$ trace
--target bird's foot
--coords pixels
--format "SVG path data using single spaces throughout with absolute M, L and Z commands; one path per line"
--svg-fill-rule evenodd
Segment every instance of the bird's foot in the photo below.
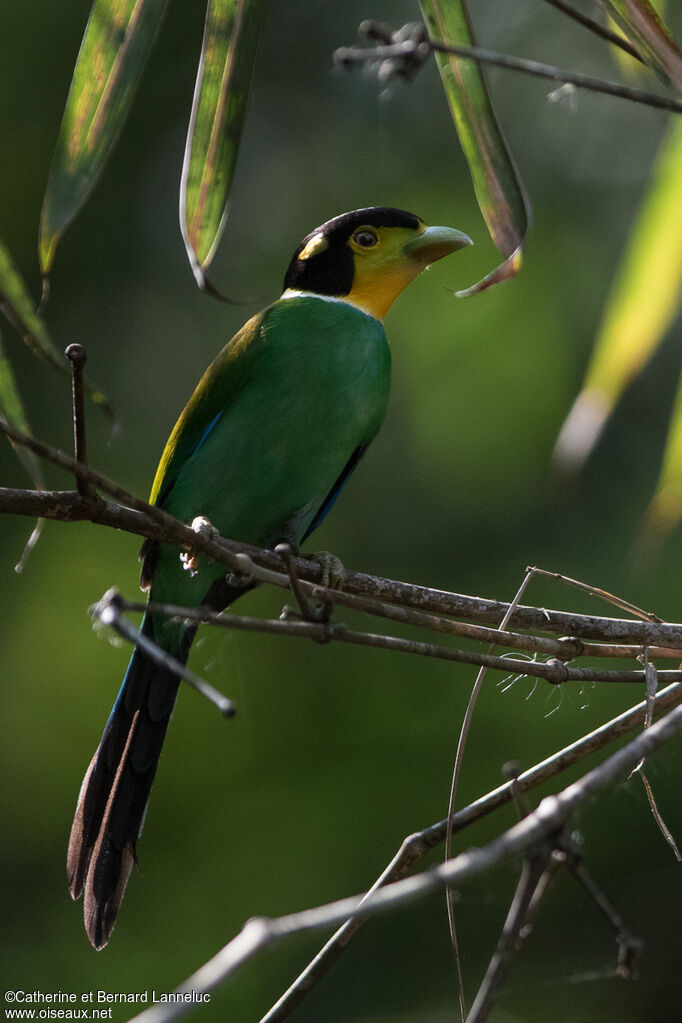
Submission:
M 312 561 L 320 565 L 321 571 L 320 585 L 327 588 L 343 590 L 346 576 L 346 571 L 342 561 L 335 555 L 327 551 L 323 550 L 305 556 L 307 560 Z
M 296 571 L 293 558 L 293 550 L 289 544 L 283 543 L 274 548 L 282 558 L 290 580 L 290 584 L 299 606 L 298 613 L 286 606 L 282 614 L 282 618 L 300 617 L 307 621 L 320 622 L 329 621 L 332 613 L 332 603 L 327 596 L 321 593 L 319 600 L 312 599 L 301 584 Z M 345 577 L 345 569 L 340 559 L 326 551 L 322 551 L 306 556 L 307 560 L 313 561 L 321 566 L 320 587 L 342 589 Z
M 199 535 L 206 536 L 212 539 L 219 537 L 219 530 L 213 526 L 209 519 L 203 516 L 196 516 L 190 524 L 190 528 Z M 198 573 L 200 552 L 193 548 L 187 551 L 181 552 L 180 556 L 180 560 L 183 567 L 193 578 Z

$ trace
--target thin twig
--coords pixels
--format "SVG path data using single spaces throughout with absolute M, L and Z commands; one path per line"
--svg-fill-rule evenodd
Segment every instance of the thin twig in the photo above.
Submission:
M 460 47 L 431 40 L 434 51 L 446 53 L 511 70 L 520 71 L 533 76 L 560 82 L 593 92 L 598 92 L 652 107 L 682 114 L 682 100 L 656 94 L 575 72 L 568 71 L 540 62 L 517 58 L 476 47 Z
M 39 518 L 36 523 L 24 546 L 24 549 L 20 558 L 14 567 L 15 572 L 19 574 L 23 571 L 28 558 L 35 547 L 42 533 L 43 519 Z
M 240 571 L 240 564 L 235 560 L 234 553 L 243 549 L 242 545 L 234 545 L 230 550 L 229 541 L 217 540 L 207 534 L 199 534 L 167 512 L 138 498 L 107 477 L 56 449 L 22 433 L 0 419 L 0 428 L 11 440 L 24 445 L 41 457 L 73 474 L 77 480 L 85 480 L 111 497 L 136 511 L 141 512 L 158 525 L 164 528 L 164 538 L 180 543 L 189 549 L 195 548 L 218 558 L 235 571 Z M 91 521 L 100 521 L 97 509 L 93 512 L 84 505 L 80 519 L 98 516 Z M 62 518 L 57 512 L 52 517 L 46 510 L 45 517 Z M 0 493 L 0 510 L 14 510 L 7 506 L 3 508 Z
M 115 504 L 98 497 L 86 500 L 72 491 L 41 491 L 0 487 L 0 512 L 43 517 L 68 522 L 89 520 L 153 539 L 176 543 L 185 548 L 199 550 L 241 575 L 251 572 L 256 580 L 288 588 L 290 579 L 281 570 L 281 560 L 276 553 L 226 538 L 196 533 L 188 526 L 159 508 L 139 499 L 105 476 L 81 465 L 64 453 L 17 430 L 0 419 L 0 429 L 16 443 L 25 445 L 43 458 L 59 466 L 76 477 L 86 479 L 122 504 Z M 410 620 L 404 610 L 469 619 L 496 625 L 507 614 L 510 604 L 501 601 L 467 595 L 346 570 L 343 591 L 328 588 L 310 589 L 311 595 L 342 605 L 382 614 L 410 624 L 425 625 L 418 617 Z M 556 655 L 560 659 L 578 656 L 581 648 L 575 646 L 575 636 L 582 642 L 594 640 L 608 643 L 607 649 L 594 651 L 599 656 L 620 656 L 613 644 L 631 644 L 682 650 L 682 624 L 649 622 L 609 618 L 519 605 L 513 612 L 509 624 L 514 628 L 565 636 Z M 322 573 L 320 564 L 298 556 L 293 562 L 302 585 L 313 587 L 319 584 Z M 504 645 L 505 637 L 496 633 L 484 637 Z M 395 606 L 389 612 L 382 604 Z
M 656 801 L 653 789 L 643 769 L 644 765 L 644 759 L 633 770 L 633 774 L 638 773 L 643 784 L 652 815 L 662 835 L 672 850 L 678 862 L 682 862 L 682 855 L 673 835 L 663 818 Z M 648 729 L 652 724 L 656 692 L 658 691 L 659 677 L 658 669 L 649 661 L 649 652 L 645 649 L 644 653 L 638 658 L 643 664 L 645 672 L 646 700 L 647 707 L 644 724 L 644 730 Z
M 522 941 L 527 935 L 528 914 L 551 857 L 551 848 L 524 857 L 520 878 L 499 939 L 496 947 L 469 1013 L 466 1018 L 466 1023 L 485 1023 L 491 1010 L 497 994 L 509 970 L 512 959 Z
M 567 585 L 586 592 L 603 600 L 622 610 L 646 621 L 660 622 L 662 620 L 655 613 L 643 610 L 638 606 L 601 588 L 570 577 L 562 573 L 548 570 L 534 566 L 528 566 L 527 571 L 537 575 L 553 579 Z
M 506 763 L 502 767 L 502 775 L 509 782 L 511 798 L 515 805 L 519 819 L 522 819 L 530 813 L 531 809 L 526 798 L 526 794 L 518 781 L 522 772 L 520 764 L 516 761 L 511 761 Z
M 631 933 L 624 920 L 590 874 L 581 858 L 569 855 L 566 862 L 567 867 L 606 919 L 615 932 L 619 947 L 617 974 L 626 979 L 637 979 L 638 972 L 637 963 L 642 950 L 642 941 Z
M 682 113 L 682 100 L 656 94 L 574 72 L 536 61 L 511 56 L 475 46 L 461 46 L 430 39 L 426 45 L 426 49 L 493 66 L 525 73 L 533 76 L 560 82 L 593 92 L 599 92 L 655 108 Z M 409 40 L 369 48 L 361 47 L 346 47 L 337 49 L 334 54 L 335 61 L 344 65 L 377 63 L 406 59 L 424 63 L 424 44 Z
M 594 33 L 609 42 L 617 46 L 634 58 L 644 64 L 646 63 L 639 52 L 630 41 L 575 8 L 564 0 L 545 0 L 550 4 Z
M 639 775 L 642 781 L 652 815 L 663 837 L 670 847 L 677 861 L 682 863 L 682 854 L 672 833 L 663 818 L 656 801 L 652 787 L 645 773 L 640 768 Z
M 111 588 L 91 610 L 94 616 L 129 642 L 143 650 L 145 654 L 157 663 L 179 676 L 217 708 L 223 716 L 229 718 L 235 716 L 235 708 L 232 702 L 212 686 L 166 652 L 141 631 L 137 630 L 123 617 L 124 603 L 116 591 Z
M 460 634 L 509 647 L 552 654 L 561 660 L 578 657 L 582 652 L 599 657 L 636 657 L 648 646 L 652 657 L 678 658 L 682 649 L 682 624 L 645 622 L 521 606 L 514 609 L 510 622 L 518 628 L 565 634 L 556 647 L 544 637 L 532 637 L 456 622 L 437 616 L 450 615 L 487 622 L 499 621 L 510 608 L 504 602 L 347 570 L 343 591 L 319 588 L 320 565 L 298 557 L 293 561 L 301 582 L 310 587 L 311 596 L 323 595 L 332 603 L 422 627 Z M 233 571 L 245 572 L 245 565 L 238 559 L 241 552 L 251 559 L 259 579 L 288 588 L 288 577 L 275 569 L 282 564 L 276 553 L 223 537 L 198 536 L 187 525 L 140 500 L 89 469 L 86 474 L 95 482 L 104 482 L 124 501 L 123 505 L 98 497 L 86 500 L 74 490 L 27 490 L 0 486 L 0 513 L 43 518 L 63 522 L 90 522 L 137 535 L 189 547 L 193 544 Z M 78 470 L 74 459 L 54 450 L 56 463 L 75 474 Z M 594 646 L 588 646 L 589 640 L 604 640 Z M 7 431 L 0 420 L 0 430 Z
M 221 537 L 218 541 L 207 535 L 199 536 L 186 525 L 158 508 L 140 500 L 103 475 L 82 466 L 63 453 L 18 431 L 0 419 L 0 428 L 7 436 L 76 476 L 86 478 L 127 507 L 99 503 L 94 507 L 72 492 L 47 492 L 0 488 L 0 511 L 71 521 L 88 520 L 113 525 L 144 536 L 178 543 L 189 548 L 196 547 L 233 570 L 242 573 L 246 570 L 239 553 L 247 554 L 253 561 L 252 570 L 259 580 L 288 587 L 288 577 L 279 570 L 281 561 L 275 553 Z M 510 606 L 504 602 L 469 596 L 349 571 L 344 575 L 344 591 L 326 590 L 325 596 L 342 604 L 349 595 L 372 598 L 422 611 L 433 612 L 497 624 Z M 650 623 L 583 615 L 521 606 L 516 609 L 510 623 L 516 627 L 572 636 L 579 635 L 582 640 L 610 640 L 647 645 L 662 645 L 682 648 L 682 625 Z M 299 578 L 308 583 L 317 583 L 322 575 L 319 563 L 298 558 L 294 562 Z
M 558 834 L 577 810 L 648 755 L 682 731 L 682 707 L 678 706 L 598 766 L 555 796 L 545 797 L 534 812 L 483 847 L 473 848 L 438 866 L 378 890 L 367 901 L 355 896 L 312 909 L 273 919 L 252 918 L 233 940 L 182 984 L 176 991 L 177 996 L 193 991 L 193 1000 L 156 1005 L 134 1018 L 141 1023 L 168 1023 L 184 1014 L 196 1003 L 196 997 L 215 988 L 263 949 L 295 934 L 336 925 L 359 915 L 364 919 L 396 908 L 448 885 L 458 886 L 535 847 L 544 840 Z
M 279 543 L 275 549 L 275 552 L 280 555 L 290 582 L 291 589 L 298 603 L 301 615 L 305 621 L 312 622 L 317 620 L 309 600 L 305 589 L 302 585 L 295 568 L 293 553 L 290 543 Z
M 507 656 L 503 657 L 381 634 L 352 630 L 341 624 L 300 621 L 288 619 L 265 619 L 228 613 L 214 614 L 203 608 L 198 609 L 166 604 L 125 602 L 126 610 L 137 611 L 148 607 L 156 612 L 183 620 L 192 621 L 240 631 L 252 631 L 309 638 L 319 642 L 338 642 L 433 658 L 456 663 L 471 664 L 509 673 L 541 678 L 553 684 L 568 682 L 594 682 L 624 684 L 642 684 L 645 680 L 645 672 L 636 670 L 607 670 L 594 667 L 570 668 L 556 658 L 545 661 L 521 660 Z M 659 671 L 659 679 L 665 683 L 682 682 L 682 669 Z
M 509 802 L 513 797 L 513 788 L 527 792 L 591 755 L 606 745 L 642 724 L 646 711 L 646 700 L 627 711 L 538 764 L 459 811 L 452 818 L 453 830 L 460 831 Z M 361 918 L 354 918 L 340 927 L 264 1017 L 260 1023 L 283 1023 L 304 998 L 325 975 L 338 959 L 364 922 Z M 365 896 L 365 900 L 380 888 L 405 877 L 415 864 L 444 841 L 450 817 L 408 837 Z M 657 695 L 655 707 L 657 713 L 682 703 L 682 686 L 672 684 Z
M 474 710 L 485 676 L 487 668 L 483 665 L 478 672 L 467 705 L 459 734 L 452 776 L 448 807 L 448 820 L 452 819 L 454 812 L 459 779 Z M 449 887 L 446 891 L 446 900 L 449 930 L 454 954 L 457 973 L 460 1015 L 463 1022 L 467 1014 L 463 983 L 460 952 L 455 919 L 455 902 L 453 889 Z M 500 625 L 500 630 L 504 631 L 532 576 L 532 571 L 527 569 L 526 574 Z M 452 827 L 449 825 L 445 845 L 445 860 L 452 859 Z M 495 644 L 491 644 L 488 649 L 488 655 L 492 655 Z
M 74 455 L 76 462 L 87 468 L 87 455 L 83 382 L 83 372 L 87 357 L 83 346 L 74 342 L 65 349 L 65 355 L 71 364 L 72 380 L 72 398 L 74 433 Z M 89 478 L 79 476 L 76 481 L 79 494 L 84 497 L 91 497 L 95 495 L 94 485 Z
M 652 648 L 652 656 L 676 657 L 682 649 L 682 624 L 619 619 L 520 605 L 514 610 L 509 623 L 514 627 L 559 635 L 557 649 L 540 638 L 536 646 L 529 637 L 521 637 L 517 645 L 516 634 L 493 629 L 478 632 L 479 626 L 457 628 L 461 624 L 442 618 L 442 629 L 436 617 L 445 615 L 496 624 L 510 610 L 508 603 L 346 570 L 343 591 L 318 586 L 322 568 L 317 562 L 298 557 L 293 560 L 300 581 L 312 595 L 337 604 L 422 627 L 460 634 L 479 639 L 553 655 L 562 660 L 580 656 L 583 642 L 600 641 L 605 645 L 585 648 L 586 653 L 607 657 L 637 657 L 646 645 Z M 137 498 L 101 474 L 78 465 L 72 458 L 15 430 L 0 420 L 0 430 L 76 476 L 81 474 L 122 504 L 115 503 L 99 497 L 85 499 L 74 491 L 43 491 L 0 487 L 0 512 L 71 522 L 89 521 L 155 540 L 163 540 L 188 549 L 194 547 L 242 576 L 251 570 L 256 579 L 288 589 L 289 577 L 281 571 L 281 559 L 274 552 L 222 537 L 215 539 L 208 535 L 199 535 L 179 520 Z

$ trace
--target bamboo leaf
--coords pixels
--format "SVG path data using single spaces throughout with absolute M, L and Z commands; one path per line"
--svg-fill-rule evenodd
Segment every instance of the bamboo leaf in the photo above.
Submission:
M 660 541 L 675 528 L 682 518 L 682 378 L 681 378 L 676 397 L 669 428 L 661 471 L 654 495 L 645 514 L 644 521 L 645 533 L 656 536 Z
M 145 62 L 165 10 L 167 0 L 95 0 L 88 21 L 77 60 L 48 179 L 41 217 L 39 239 L 40 266 L 44 277 L 49 274 L 60 237 L 86 201 L 100 174 L 124 123 Z
M 682 121 L 676 120 L 661 148 L 649 191 L 641 208 L 608 302 L 582 389 L 561 430 L 554 455 L 561 468 L 567 470 L 578 468 L 588 456 L 621 393 L 649 361 L 663 337 L 678 307 L 682 272 L 682 202 L 680 196 L 680 182 L 682 178 Z
M 65 362 L 62 354 L 52 340 L 43 319 L 35 310 L 33 300 L 23 280 L 15 267 L 5 246 L 0 241 L 0 310 L 34 354 L 53 369 L 64 375 L 70 375 L 70 371 Z M 92 401 L 99 405 L 103 411 L 111 420 L 115 420 L 114 410 L 106 396 L 92 381 L 84 381 Z
M 31 435 L 31 430 L 12 367 L 6 355 L 2 338 L 0 333 L 0 415 L 7 423 L 26 434 Z M 46 488 L 41 465 L 37 455 L 24 446 L 16 444 L 9 440 L 16 454 L 32 482 L 35 489 L 40 490 Z M 25 565 L 27 559 L 40 537 L 44 520 L 39 517 L 26 543 L 22 555 L 14 570 L 21 573 Z
M 234 173 L 251 83 L 265 0 L 208 0 L 203 42 L 184 157 L 180 198 L 180 222 L 188 257 L 200 288 L 206 286 L 204 271 L 211 262 L 222 233 L 227 212 L 229 192 Z
M 596 0 L 602 8 L 611 17 L 637 49 L 646 62 L 666 84 L 682 94 L 682 52 L 663 21 L 649 0 Z
M 0 337 L 0 415 L 12 426 L 24 433 L 31 435 L 31 431 L 12 367 L 7 357 L 1 334 Z M 36 489 L 44 489 L 44 479 L 39 461 L 36 455 L 26 447 L 12 444 L 19 459 Z
M 477 200 L 493 241 L 504 257 L 504 262 L 479 282 L 464 291 L 455 293 L 459 296 L 469 296 L 514 275 L 520 270 L 523 244 L 529 222 L 528 201 L 491 104 L 483 71 L 476 62 L 447 54 L 434 53 L 448 103 L 471 174 Z M 430 37 L 452 45 L 472 46 L 476 44 L 465 0 L 421 0 L 421 6 Z

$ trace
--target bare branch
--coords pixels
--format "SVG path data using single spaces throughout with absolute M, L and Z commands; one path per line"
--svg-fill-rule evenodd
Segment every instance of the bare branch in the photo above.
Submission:
M 15 572 L 21 574 L 31 553 L 35 547 L 42 533 L 43 519 L 39 518 L 38 519 L 26 542 L 21 556 L 19 560 L 15 565 Z
M 126 507 L 121 507 L 105 502 L 99 497 L 86 500 L 70 492 L 48 492 L 0 488 L 0 512 L 37 516 L 65 521 L 92 521 L 199 550 L 243 576 L 249 573 L 257 580 L 288 588 L 290 579 L 281 570 L 281 559 L 276 553 L 224 538 L 200 534 L 162 510 L 137 498 L 103 475 L 81 465 L 65 454 L 16 430 L 0 419 L 0 429 L 16 443 L 24 445 L 78 478 L 86 479 Z M 344 590 L 320 589 L 317 595 L 340 605 L 370 611 L 370 601 L 376 601 L 371 612 L 412 624 L 425 625 L 425 621 L 409 620 L 404 610 L 471 619 L 496 625 L 508 612 L 510 605 L 501 601 L 469 596 L 347 570 L 344 577 Z M 511 627 L 609 643 L 609 650 L 594 652 L 604 656 L 614 656 L 614 643 L 682 650 L 682 624 L 648 622 L 606 618 L 532 607 L 518 606 L 508 622 Z M 319 563 L 299 557 L 292 560 L 302 585 L 319 583 L 322 573 Z M 578 656 L 579 649 L 571 638 L 555 656 L 562 658 Z M 503 645 L 506 639 L 497 633 L 485 637 Z M 397 605 L 403 610 L 387 609 L 383 605 Z
M 65 350 L 65 355 L 71 364 L 72 372 L 72 396 L 74 431 L 74 455 L 77 462 L 86 468 L 87 464 L 86 431 L 85 426 L 83 383 L 83 371 L 87 358 L 86 353 L 82 345 L 75 343 L 68 346 Z M 94 496 L 95 492 L 93 483 L 89 478 L 77 477 L 77 490 L 82 497 Z
M 459 778 L 464 758 L 464 754 L 474 710 L 486 673 L 486 667 L 481 667 L 478 672 L 467 704 L 458 739 L 453 768 L 448 807 L 448 826 L 445 843 L 445 860 L 451 859 L 453 834 L 452 820 L 455 808 Z M 448 888 L 446 892 L 446 902 L 449 928 L 457 972 L 459 1004 L 461 1019 L 466 1017 L 466 1009 L 461 962 L 455 917 L 455 904 L 453 888 Z M 533 570 L 527 568 L 525 576 L 500 626 L 500 630 L 505 630 L 512 615 L 533 575 Z M 488 647 L 488 654 L 492 655 L 494 648 L 494 642 Z
M 381 912 L 386 912 L 449 885 L 458 886 L 557 835 L 576 811 L 603 789 L 627 772 L 641 760 L 682 731 L 682 707 L 678 706 L 648 729 L 557 795 L 544 798 L 536 810 L 485 846 L 468 850 L 441 865 L 378 890 L 368 899 L 355 896 L 312 909 L 273 919 L 257 918 L 250 920 L 239 934 L 177 989 L 178 999 L 191 992 L 192 1001 L 179 1001 L 155 1006 L 134 1018 L 141 1023 L 166 1023 L 181 1016 L 196 1003 L 197 996 L 212 990 L 263 949 L 294 934 L 335 925 L 350 919 L 366 919 Z
M 115 589 L 110 589 L 90 611 L 104 624 L 110 627 L 130 643 L 142 649 L 147 656 L 181 678 L 208 700 L 226 717 L 234 717 L 235 711 L 233 702 L 165 651 L 141 631 L 130 625 L 123 616 L 124 602 Z
M 606 919 L 616 933 L 619 949 L 617 972 L 621 976 L 628 979 L 637 979 L 637 963 L 642 950 L 642 941 L 631 933 L 621 916 L 591 876 L 580 857 L 569 857 L 566 864 L 573 875 Z
M 514 608 L 509 619 L 510 627 L 560 635 L 558 640 L 546 636 L 526 637 L 512 632 L 452 621 L 451 616 L 496 624 L 511 611 L 508 603 L 431 588 L 346 570 L 343 591 L 318 586 L 322 570 L 318 563 L 298 557 L 291 560 L 302 589 L 313 598 L 409 624 L 535 652 L 555 658 L 552 663 L 521 662 L 504 665 L 509 669 L 559 680 L 564 676 L 580 682 L 595 677 L 594 671 L 585 676 L 584 669 L 565 669 L 561 662 L 590 652 L 598 656 L 637 656 L 646 647 L 653 647 L 652 656 L 674 657 L 682 648 L 682 624 L 607 618 L 524 606 Z M 96 495 L 85 498 L 71 491 L 37 491 L 0 488 L 0 512 L 36 516 L 67 521 L 90 521 L 203 552 L 243 578 L 250 578 L 289 589 L 289 575 L 281 570 L 281 558 L 277 553 L 206 533 L 200 534 L 159 508 L 142 501 L 106 477 L 57 450 L 21 433 L 0 420 L 0 427 L 14 442 L 23 444 L 76 477 L 87 481 L 122 504 L 115 504 Z M 641 673 L 633 672 L 626 678 L 620 673 L 601 673 L 600 681 L 640 681 Z M 582 645 L 587 641 L 598 640 L 604 645 L 592 648 Z M 374 645 L 385 644 L 388 637 L 381 637 Z M 457 660 L 451 651 L 446 659 Z M 669 682 L 675 676 L 661 676 Z M 473 659 L 473 663 L 491 663 Z
M 460 831 L 512 800 L 515 792 L 526 792 L 557 775 L 643 723 L 647 712 L 647 701 L 643 701 L 527 771 L 515 774 L 512 779 L 455 814 L 451 819 L 454 832 Z M 312 988 L 323 978 L 345 949 L 364 921 L 358 917 L 340 927 L 261 1021 L 261 1023 L 282 1023 Z M 368 898 L 379 888 L 405 877 L 416 863 L 445 840 L 450 818 L 445 819 L 405 839 L 397 853 L 364 897 Z M 657 713 L 682 703 L 682 686 L 672 685 L 659 692 L 655 705 Z
M 548 874 L 548 868 L 551 862 L 551 850 L 545 850 L 526 857 L 523 862 L 521 875 L 498 942 L 469 1013 L 466 1018 L 466 1023 L 485 1023 L 501 986 L 508 972 L 513 957 L 523 940 L 529 934 L 528 919 L 532 904 L 537 901 L 536 896 L 541 885 L 545 889 L 544 881 Z
M 513 610 L 510 622 L 517 627 L 566 635 L 558 640 L 471 625 L 442 617 L 450 615 L 487 622 L 499 620 L 510 610 L 508 603 L 421 586 L 347 570 L 342 591 L 319 587 L 320 565 L 299 556 L 293 560 L 300 581 L 314 599 L 323 597 L 332 603 L 416 626 L 554 656 L 560 661 L 586 654 L 605 657 L 636 657 L 649 645 L 651 656 L 677 658 L 682 650 L 682 624 L 648 622 L 593 616 L 521 605 Z M 87 475 L 95 482 L 129 501 L 128 505 L 110 502 L 100 497 L 84 498 L 73 491 L 38 491 L 0 487 L 0 512 L 40 517 L 67 522 L 88 521 L 153 539 L 174 542 L 185 548 L 194 546 L 239 574 L 251 572 L 257 580 L 288 588 L 290 578 L 278 569 L 282 561 L 275 553 L 221 537 L 217 539 L 194 532 L 189 526 L 136 498 L 100 474 L 84 469 L 63 453 L 55 452 L 64 468 Z M 541 674 L 530 662 L 520 662 L 515 666 L 525 674 Z M 601 680 L 640 681 L 642 676 L 635 672 L 625 679 L 606 674 Z M 569 669 L 572 680 L 585 682 L 588 677 Z M 606 640 L 600 645 L 583 644 L 583 640 Z M 494 666 L 514 669 L 512 663 Z M 671 681 L 664 672 L 663 680 Z
M 431 51 L 449 54 L 483 64 L 521 72 L 533 76 L 556 81 L 593 92 L 599 92 L 655 108 L 682 113 L 682 100 L 633 88 L 614 82 L 603 80 L 536 61 L 511 56 L 475 46 L 460 46 L 421 36 L 367 48 L 359 46 L 338 48 L 334 54 L 334 60 L 345 66 L 375 64 L 387 67 L 395 74 L 409 79 L 428 57 Z
M 262 619 L 225 612 L 218 615 L 206 610 L 153 602 L 147 605 L 124 601 L 125 610 L 140 611 L 147 607 L 156 612 L 178 619 L 208 624 L 239 631 L 252 631 L 309 638 L 325 643 L 332 641 L 434 658 L 457 663 L 477 665 L 511 674 L 526 675 L 543 679 L 553 684 L 594 681 L 604 683 L 643 684 L 646 677 L 644 670 L 605 670 L 594 667 L 570 668 L 555 657 L 545 661 L 522 660 L 507 656 L 498 656 L 381 634 L 351 630 L 341 623 L 292 620 L 288 618 Z M 658 671 L 658 678 L 665 683 L 682 682 L 682 669 Z
M 314 609 L 309 600 L 308 594 L 300 581 L 295 567 L 293 551 L 290 544 L 286 543 L 279 543 L 275 549 L 276 553 L 281 556 L 285 569 L 289 578 L 291 589 L 299 605 L 300 613 L 305 621 L 310 622 L 316 621 L 318 617 L 315 613 Z
M 564 584 L 581 590 L 612 604 L 622 610 L 644 620 L 661 622 L 661 620 L 655 613 L 645 611 L 632 603 L 599 587 L 594 586 L 568 576 L 562 573 L 550 571 L 536 566 L 528 566 L 526 570 L 534 574 L 557 580 Z
M 641 767 L 638 772 L 644 786 L 647 798 L 652 815 L 663 837 L 670 847 L 674 855 L 678 862 L 682 862 L 682 854 L 672 833 L 665 822 L 659 809 L 650 782 Z
M 564 0 L 545 0 L 550 4 L 597 35 L 621 49 L 640 62 L 645 63 L 644 59 L 630 41 L 575 8 Z

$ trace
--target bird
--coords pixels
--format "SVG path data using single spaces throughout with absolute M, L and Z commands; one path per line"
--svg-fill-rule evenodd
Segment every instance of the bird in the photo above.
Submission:
M 402 210 L 380 206 L 355 210 L 330 219 L 305 237 L 297 247 L 286 272 L 282 297 L 248 320 L 205 371 L 171 433 L 160 460 L 148 500 L 186 523 L 203 516 L 223 536 L 268 549 L 285 542 L 295 551 L 325 518 L 382 424 L 389 396 L 391 354 L 382 321 L 397 295 L 430 264 L 473 242 L 461 230 L 427 225 L 420 217 Z M 85 931 L 97 951 L 108 944 L 133 866 L 154 777 L 181 678 L 136 645 L 122 685 L 80 789 L 68 847 L 67 872 L 70 894 L 76 900 L 83 892 Z M 225 576 L 225 568 L 211 559 L 193 559 L 193 571 L 186 570 L 176 546 L 147 539 L 141 548 L 141 585 L 153 602 L 223 610 L 244 591 Z M 184 666 L 197 627 L 146 610 L 139 632 Z

